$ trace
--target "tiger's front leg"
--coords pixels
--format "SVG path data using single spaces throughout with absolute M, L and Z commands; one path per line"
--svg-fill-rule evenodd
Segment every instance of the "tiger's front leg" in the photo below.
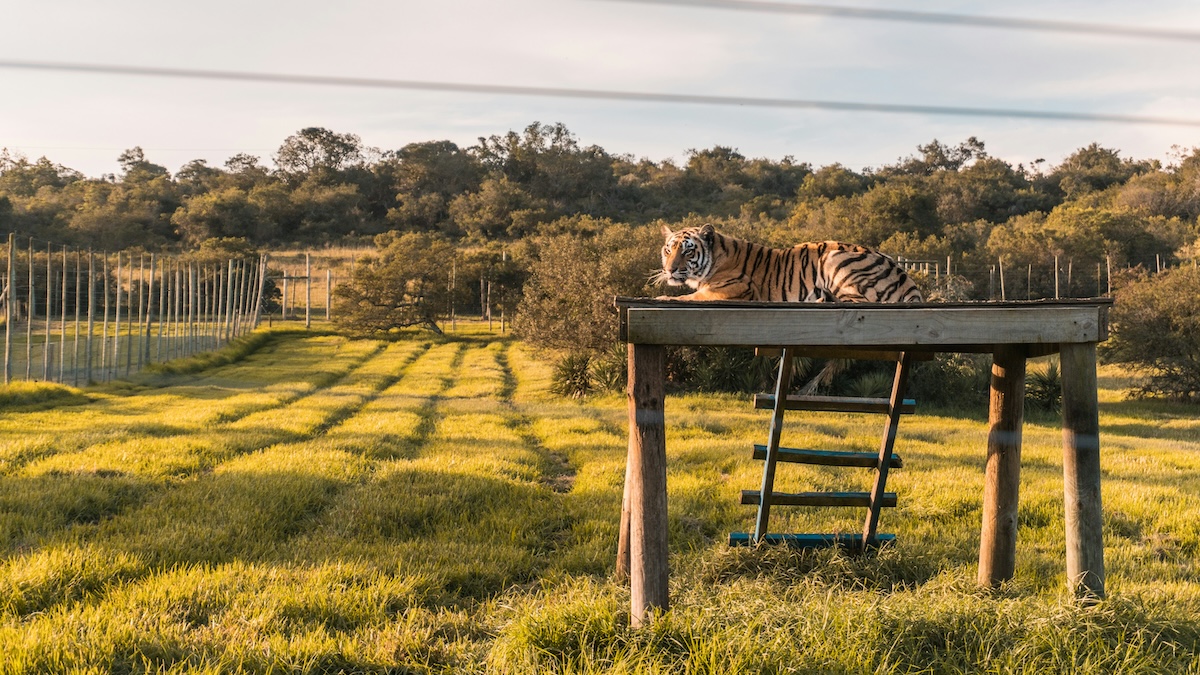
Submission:
M 751 299 L 748 283 L 733 283 L 714 288 L 710 286 L 703 286 L 692 293 L 680 296 L 660 296 L 656 299 L 667 299 L 692 301 L 715 300 L 744 300 Z

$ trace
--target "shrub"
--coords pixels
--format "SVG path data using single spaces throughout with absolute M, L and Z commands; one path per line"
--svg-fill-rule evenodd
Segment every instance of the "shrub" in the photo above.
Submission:
M 1050 359 L 1044 366 L 1028 369 L 1025 386 L 1025 404 L 1027 408 L 1053 413 L 1060 412 L 1062 394 L 1060 373 L 1057 359 Z
M 847 387 L 848 395 L 867 398 L 886 398 L 890 396 L 894 380 L 894 374 L 889 372 L 876 371 L 864 374 L 851 381 Z
M 622 391 L 626 388 L 628 370 L 627 363 L 627 349 L 624 343 L 614 343 L 609 349 L 604 351 L 592 360 L 592 372 L 593 383 L 597 388 L 608 391 Z
M 907 396 L 916 399 L 921 404 L 978 410 L 979 406 L 986 403 L 990 386 L 991 357 L 985 354 L 938 353 L 931 361 L 916 362 L 909 379 Z
M 1153 276 L 1142 273 L 1126 280 L 1116 291 L 1115 304 L 1110 314 L 1111 339 L 1100 348 L 1105 361 L 1132 365 L 1144 371 L 1148 377 L 1134 393 L 1191 402 L 1200 402 L 1200 270 L 1185 267 L 1168 270 Z
M 591 358 L 588 354 L 581 352 L 570 352 L 555 363 L 550 389 L 554 393 L 574 398 L 582 398 L 593 391 L 593 386 L 591 368 Z
M 519 337 L 539 347 L 557 350 L 583 350 L 594 356 L 618 340 L 618 315 L 613 303 L 614 295 L 643 296 L 658 294 L 649 284 L 650 276 L 660 264 L 661 235 L 656 228 L 614 225 L 595 237 L 564 235 L 546 239 L 536 243 L 535 255 L 514 322 L 514 331 Z

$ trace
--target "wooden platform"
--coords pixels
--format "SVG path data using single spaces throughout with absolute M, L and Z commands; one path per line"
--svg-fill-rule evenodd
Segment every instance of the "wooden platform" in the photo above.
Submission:
M 1059 352 L 1063 392 L 1063 424 L 1066 579 L 1073 592 L 1083 596 L 1104 597 L 1098 408 L 1096 384 L 1096 344 L 1107 339 L 1110 298 L 1062 301 L 890 304 L 699 302 L 618 298 L 622 338 L 629 346 L 629 453 L 617 572 L 629 574 L 631 586 L 631 622 L 641 626 L 652 608 L 667 609 L 667 525 L 664 397 L 665 393 L 665 345 L 776 347 L 808 348 L 833 356 L 848 348 L 867 348 L 881 353 L 975 352 L 993 354 L 979 574 L 979 583 L 994 587 L 1014 574 L 1025 366 L 1026 358 Z

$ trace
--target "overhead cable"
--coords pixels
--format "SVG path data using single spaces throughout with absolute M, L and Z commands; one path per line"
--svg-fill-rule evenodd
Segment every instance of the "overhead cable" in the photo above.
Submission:
M 975 15 L 860 7 L 851 7 L 806 3 L 777 2 L 766 0 L 606 0 L 638 4 L 663 5 L 773 13 L 785 13 L 855 19 L 968 26 L 977 27 L 1098 35 L 1116 37 L 1200 42 L 1200 31 L 1150 27 L 1126 26 L 1069 21 Z
M 116 75 L 145 76 L 179 79 L 195 79 L 442 92 L 618 101 L 627 102 L 709 105 L 903 114 L 1007 118 L 1200 127 L 1200 119 L 1124 114 L 933 105 L 780 98 L 663 93 L 429 81 L 191 69 L 125 65 L 30 61 L 0 60 L 0 68 Z

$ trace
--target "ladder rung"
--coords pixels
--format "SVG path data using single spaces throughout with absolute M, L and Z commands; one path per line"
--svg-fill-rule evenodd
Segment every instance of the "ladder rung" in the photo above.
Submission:
M 890 399 L 882 398 L 816 396 L 788 396 L 785 403 L 786 409 L 793 410 L 862 413 L 889 413 Z M 773 409 L 775 404 L 775 396 L 770 394 L 754 394 L 754 405 L 755 409 Z M 901 414 L 911 414 L 915 412 L 916 402 L 912 399 L 904 399 L 901 408 Z
M 783 462 L 831 466 L 874 468 L 878 466 L 878 454 L 872 452 L 838 451 L 787 448 L 781 447 L 778 451 L 777 460 Z M 766 446 L 754 444 L 753 459 L 766 460 Z M 893 454 L 889 464 L 889 468 L 900 468 L 904 465 L 899 455 Z
M 785 544 L 795 548 L 827 548 L 835 545 L 853 549 L 861 549 L 862 539 L 862 534 L 777 534 L 767 533 L 762 540 L 767 544 Z M 728 543 L 731 546 L 753 545 L 753 539 L 751 533 L 739 532 L 729 534 Z M 870 547 L 878 547 L 893 543 L 895 539 L 895 534 L 877 534 Z
M 871 360 L 884 361 L 898 361 L 901 355 L 901 351 L 863 348 L 841 347 L 797 347 L 793 349 L 794 356 L 833 359 Z M 759 347 L 755 349 L 756 356 L 777 358 L 782 355 L 783 347 Z M 935 357 L 933 352 L 910 352 L 910 357 L 914 360 L 931 360 Z
M 804 492 L 802 493 L 772 493 L 770 499 L 770 505 L 840 507 L 865 507 L 870 506 L 870 492 Z M 743 490 L 741 494 L 741 504 L 757 505 L 761 503 L 761 494 L 759 490 Z M 897 493 L 886 492 L 882 494 L 881 507 L 895 507 L 897 503 Z

